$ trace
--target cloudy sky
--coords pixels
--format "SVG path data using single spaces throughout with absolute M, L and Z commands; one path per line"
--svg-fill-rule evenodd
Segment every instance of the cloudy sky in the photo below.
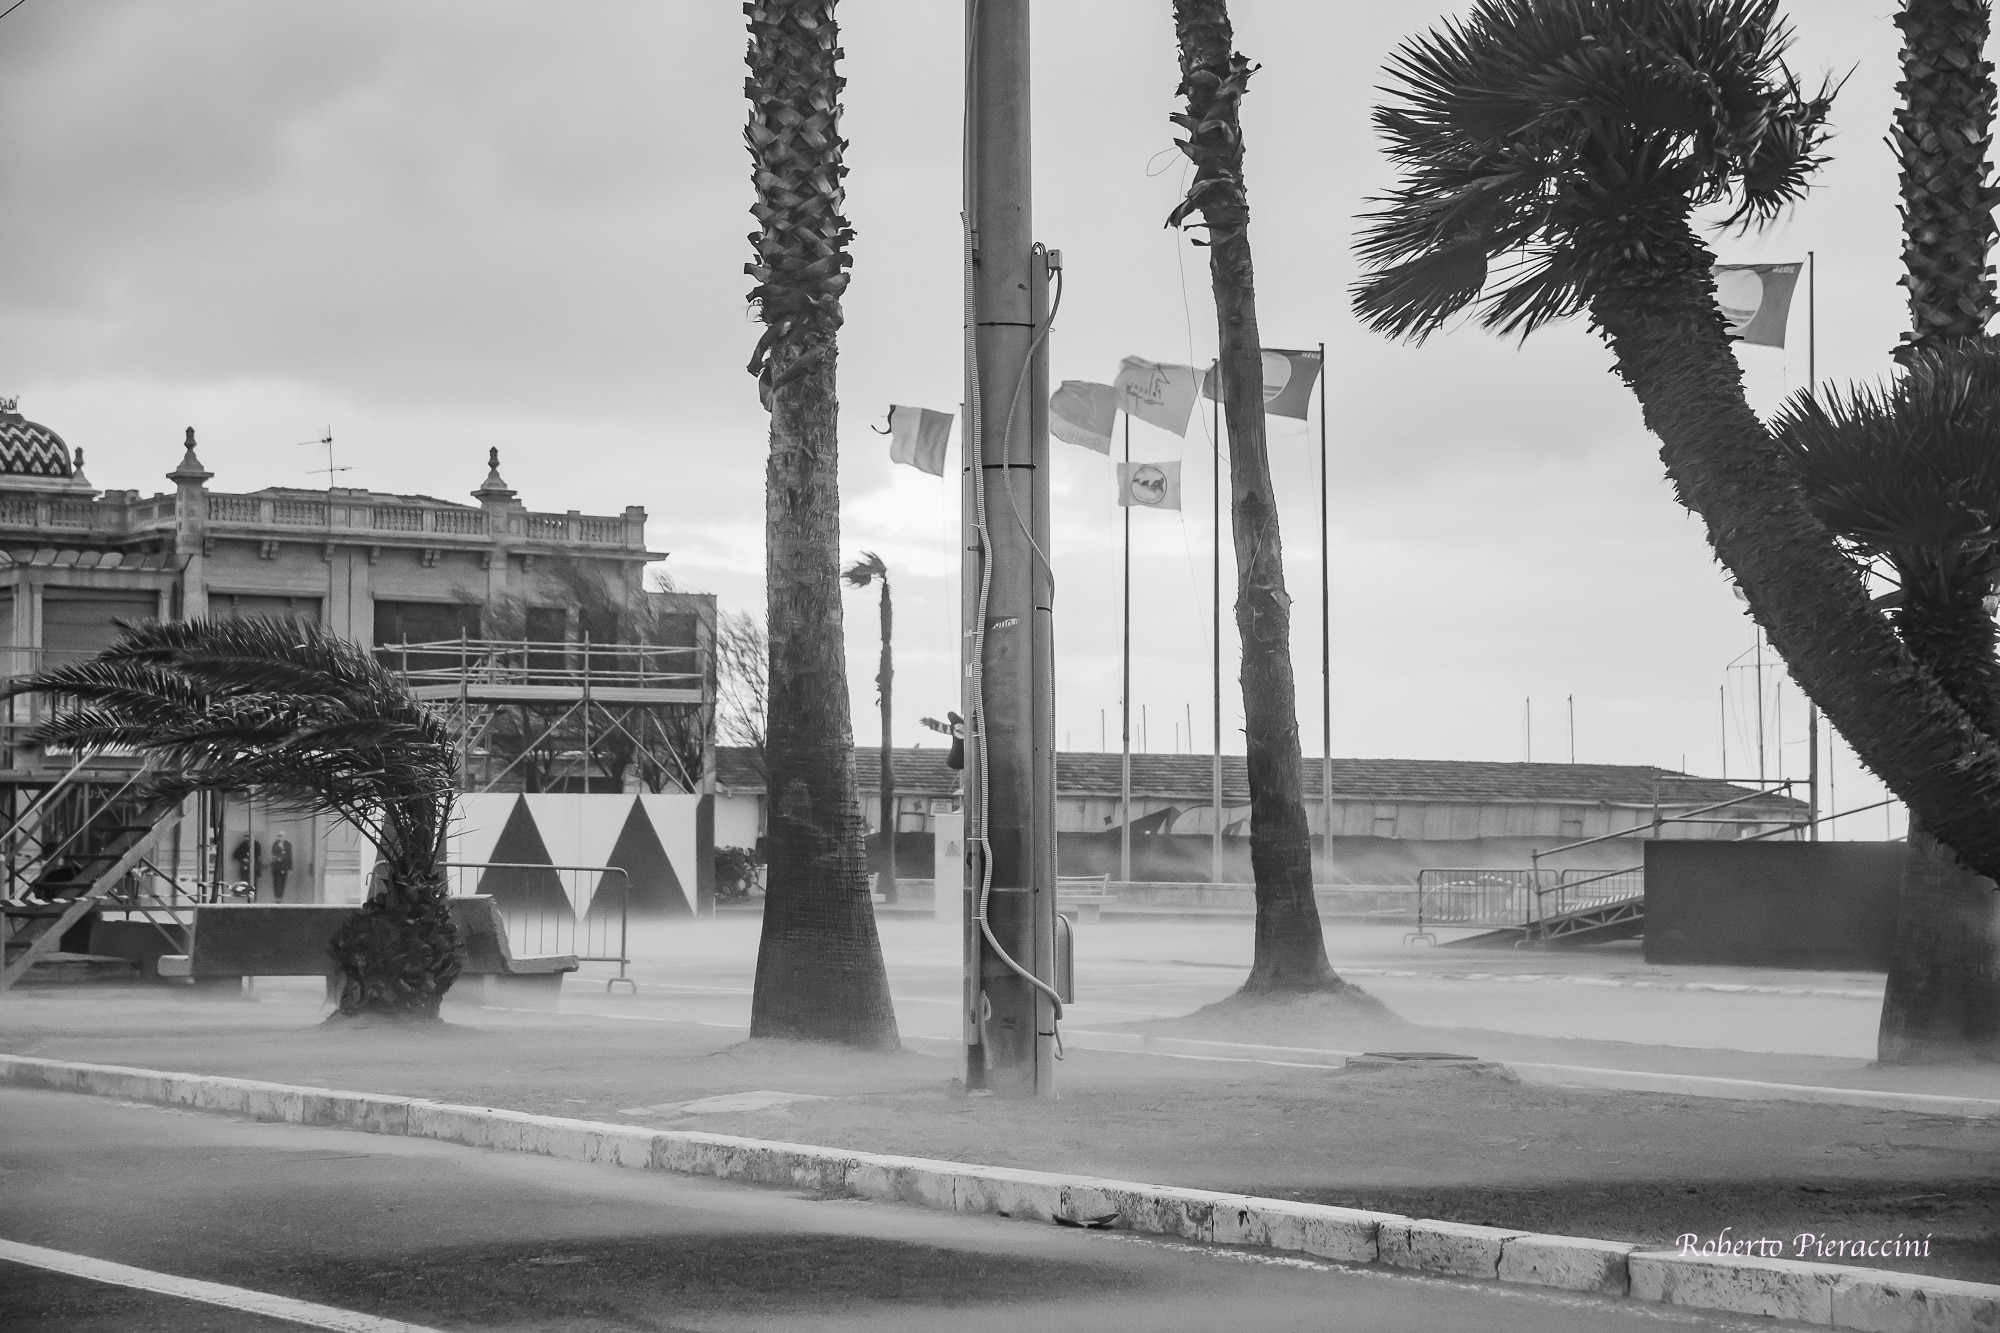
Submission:
M 295 446 L 332 426 L 347 483 L 464 498 L 492 445 L 531 508 L 609 513 L 640 502 L 676 582 L 760 611 L 764 418 L 743 365 L 759 332 L 745 312 L 749 182 L 741 135 L 743 19 L 732 0 L 173 0 L 29 0 L 0 21 L 0 391 L 85 450 L 97 485 L 159 488 L 191 423 L 220 490 L 324 483 L 318 451 Z M 1237 0 L 1238 46 L 1263 65 L 1244 110 L 1262 327 L 1271 346 L 1329 346 L 1334 751 L 1344 755 L 1500 759 L 1534 759 L 1567 759 L 1572 696 L 1576 759 L 1719 771 L 1727 679 L 1729 769 L 1754 772 L 1755 718 L 1750 628 L 1691 519 L 1673 503 L 1634 403 L 1608 373 L 1609 355 L 1581 326 L 1548 329 L 1523 347 L 1465 327 L 1411 349 L 1368 335 L 1346 310 L 1356 216 L 1389 179 L 1367 122 L 1382 61 L 1398 42 L 1464 7 L 1421 0 Z M 961 397 L 958 150 L 960 7 L 945 0 L 848 0 L 843 10 L 854 272 L 841 348 L 844 546 L 881 552 L 896 576 L 899 738 L 956 703 L 955 500 L 942 482 L 888 463 L 877 425 L 892 401 L 953 410 Z M 1168 122 L 1177 72 L 1166 0 L 1045 0 L 1036 8 L 1037 234 L 1066 253 L 1068 297 L 1052 339 L 1054 378 L 1110 379 L 1123 355 L 1205 364 L 1216 344 L 1203 253 L 1161 225 L 1185 181 Z M 1885 144 L 1896 76 L 1893 0 L 1817 0 L 1795 6 L 1800 70 L 1845 75 L 1831 163 L 1808 202 L 1766 235 L 1720 243 L 1730 260 L 1820 258 L 1818 372 L 1833 381 L 1881 376 L 1902 327 L 1894 166 Z M 1209 736 L 1210 444 L 1137 426 L 1135 457 L 1185 460 L 1187 513 L 1134 516 L 1134 692 L 1154 751 Z M 1067 747 L 1118 746 L 1118 526 L 1107 459 L 1056 444 L 1060 733 Z M 1308 755 L 1320 737 L 1317 426 L 1273 419 Z M 1768 411 L 1807 379 L 1801 303 L 1790 348 L 1741 351 L 1754 403 Z M 872 741 L 873 605 L 851 592 L 849 651 L 860 738 Z M 1789 690 L 1766 704 L 1767 768 L 1805 772 L 1803 706 Z M 1230 624 L 1225 615 L 1224 747 L 1241 750 Z M 1880 794 L 1841 758 L 1840 808 Z M 1853 835 L 1881 836 L 1880 812 L 1851 820 Z

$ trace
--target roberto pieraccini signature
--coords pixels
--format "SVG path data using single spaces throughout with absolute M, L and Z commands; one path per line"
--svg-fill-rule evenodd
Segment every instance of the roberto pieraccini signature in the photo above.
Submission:
M 1732 1228 L 1725 1228 L 1713 1238 L 1704 1239 L 1695 1233 L 1683 1233 L 1674 1239 L 1682 1256 L 1734 1255 L 1812 1259 L 1929 1257 L 1931 1232 L 1915 1238 L 1900 1232 L 1892 1238 L 1838 1237 L 1819 1232 L 1801 1232 L 1789 1239 L 1761 1237 L 1731 1238 Z

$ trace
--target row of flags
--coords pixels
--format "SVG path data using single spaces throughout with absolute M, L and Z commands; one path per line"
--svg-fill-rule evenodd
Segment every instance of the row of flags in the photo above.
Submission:
M 1049 401 L 1051 435 L 1062 441 L 1108 455 L 1119 411 L 1184 438 L 1199 398 L 1220 399 L 1219 365 L 1212 362 L 1205 372 L 1191 366 L 1126 356 L 1111 384 L 1078 380 L 1064 380 Z M 1791 301 L 1803 266 L 1798 263 L 1714 265 L 1716 300 L 1730 336 L 1746 343 L 1784 347 Z M 890 460 L 942 477 L 954 414 L 897 404 L 889 409 Z M 1266 413 L 1305 421 L 1313 390 L 1324 370 L 1321 350 L 1262 349 L 1263 392 Z M 1180 510 L 1180 461 L 1118 463 L 1118 494 L 1120 506 Z
M 1050 431 L 1057 439 L 1109 455 L 1118 411 L 1185 438 L 1198 398 L 1220 399 L 1219 367 L 1212 363 L 1205 373 L 1192 366 L 1126 357 L 1112 383 L 1065 380 L 1050 399 Z M 888 414 L 891 461 L 942 477 L 953 414 L 920 407 L 892 405 Z M 1264 349 L 1262 355 L 1265 409 L 1268 414 L 1305 419 L 1312 392 L 1323 368 L 1319 350 Z M 1181 504 L 1180 461 L 1122 462 L 1116 465 L 1120 506 L 1180 510 Z

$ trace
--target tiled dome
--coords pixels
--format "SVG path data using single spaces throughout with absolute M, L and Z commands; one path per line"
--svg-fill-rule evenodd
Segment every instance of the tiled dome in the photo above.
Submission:
M 38 423 L 26 420 L 17 410 L 17 400 L 0 398 L 0 475 L 6 475 L 69 479 L 76 474 L 70 449 L 54 431 Z

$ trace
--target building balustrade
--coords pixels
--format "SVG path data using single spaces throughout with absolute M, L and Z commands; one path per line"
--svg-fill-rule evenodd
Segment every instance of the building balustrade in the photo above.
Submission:
M 589 516 L 573 511 L 559 513 L 389 501 L 335 492 L 324 500 L 280 493 L 235 494 L 204 492 L 207 522 L 224 536 L 230 528 L 303 529 L 320 536 L 346 532 L 432 534 L 462 538 L 511 537 L 533 542 L 644 550 L 644 521 L 638 510 L 625 515 Z M 19 530 L 124 536 L 174 530 L 178 516 L 177 496 L 138 497 L 136 492 L 109 491 L 100 499 L 23 495 L 0 496 L 0 542 Z

